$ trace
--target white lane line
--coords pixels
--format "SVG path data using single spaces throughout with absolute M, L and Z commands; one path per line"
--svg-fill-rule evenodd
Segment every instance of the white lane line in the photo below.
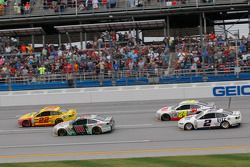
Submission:
M 123 110 L 119 110 L 121 111 L 117 111 L 107 112 L 109 111 L 101 112 L 92 112 L 78 113 L 78 115 L 82 115 L 97 114 L 103 115 L 112 114 L 136 114 L 149 113 L 153 113 L 156 111 L 152 110 L 138 110 L 134 111 L 136 110 L 131 111 Z M 6 118 L 9 119 L 15 119 L 20 117 L 23 115 L 15 115 L 17 116 Z M 25 114 L 24 112 L 23 116 Z M 142 112 L 143 111 L 145 112 Z
M 158 110 L 146 110 L 142 109 L 144 110 L 136 110 L 130 111 L 126 110 L 114 111 L 106 111 L 100 112 L 102 111 L 97 112 L 93 111 L 94 112 L 90 112 L 78 113 L 78 115 L 94 114 L 106 115 L 107 114 L 137 114 L 150 113 L 154 113 Z
M 102 112 L 90 112 L 82 113 L 78 113 L 79 116 L 82 115 L 99 114 L 97 115 L 106 115 L 115 114 L 113 115 L 120 114 L 138 114 L 149 113 L 153 113 L 156 111 L 150 110 L 143 110 L 131 111 L 133 112 L 129 111 L 125 111 L 126 110 L 122 111 L 118 111 L 106 112 L 108 111 Z M 23 115 L 14 115 L 16 116 L 5 118 L 7 119 L 1 119 L 1 120 L 16 119 L 22 116 Z M 24 112 L 23 116 L 25 114 Z
M 11 129 L 7 130 L 0 130 L 0 134 L 2 132 L 25 132 L 28 131 L 26 132 L 31 131 L 48 131 L 48 129 L 32 129 L 20 130 Z M 50 128 L 50 130 L 51 130 L 51 129 Z
M 29 145 L 23 145 L 7 146 L 0 146 L 0 149 L 17 148 L 24 148 L 39 147 L 43 147 L 60 146 L 70 146 L 85 145 L 89 145 L 106 144 L 118 144 L 135 143 L 142 143 L 151 142 L 151 140 L 135 140 L 129 141 L 129 140 L 127 141 L 114 141 L 98 142 L 93 142 L 77 143 L 70 143 L 54 144 L 45 144 Z
M 35 129 L 27 129 L 29 128 L 25 129 L 11 129 L 7 130 L 9 129 L 4 130 L 0 130 L 0 133 L 9 132 L 28 132 L 33 131 L 31 132 L 38 131 L 45 131 L 52 130 L 53 127 L 51 128 Z M 142 127 L 149 127 L 154 125 L 152 124 L 137 124 L 133 125 L 115 125 L 115 128 L 128 128 L 135 127 L 133 128 Z
M 153 126 L 153 124 L 137 124 L 133 125 L 115 125 L 116 128 L 120 128 L 133 127 L 146 127 Z

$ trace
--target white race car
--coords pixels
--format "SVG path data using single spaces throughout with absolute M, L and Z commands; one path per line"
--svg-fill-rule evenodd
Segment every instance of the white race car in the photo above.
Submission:
M 230 111 L 222 109 L 207 109 L 209 110 L 202 111 L 198 114 L 189 116 L 183 118 L 178 121 L 178 127 L 185 130 L 190 130 L 204 128 L 216 127 L 220 127 L 224 129 L 226 129 L 232 126 L 239 126 L 241 122 L 242 118 L 241 113 L 240 111 Z
M 83 116 L 79 117 L 75 120 L 63 122 L 60 123 L 53 127 L 53 134 L 57 136 L 72 136 L 79 135 L 92 134 L 97 135 L 108 132 L 112 132 L 114 128 L 115 122 L 113 118 L 114 117 L 109 116 L 91 115 L 81 115 Z
M 207 103 L 196 100 L 185 100 L 174 106 L 167 106 L 160 109 L 156 112 L 156 118 L 163 121 L 178 120 L 186 116 L 195 114 L 200 111 L 217 107 L 213 104 L 215 103 Z

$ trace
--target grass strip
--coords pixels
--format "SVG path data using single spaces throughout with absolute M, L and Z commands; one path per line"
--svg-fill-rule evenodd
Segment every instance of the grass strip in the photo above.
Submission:
M 181 156 L 159 157 L 139 158 L 117 159 L 113 159 L 91 160 L 67 161 L 40 162 L 22 163 L 10 163 L 0 164 L 1 167 L 250 167 L 250 154 L 225 154 L 223 155 L 216 155 L 194 156 Z

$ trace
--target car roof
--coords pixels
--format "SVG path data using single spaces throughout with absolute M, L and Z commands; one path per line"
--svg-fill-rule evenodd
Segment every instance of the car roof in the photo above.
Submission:
M 208 109 L 203 111 L 205 113 L 203 114 L 212 113 L 222 113 L 227 112 L 223 109 L 218 109 L 210 108 L 212 109 Z
M 196 104 L 200 102 L 197 100 L 186 100 L 179 103 L 182 104 Z
M 48 111 L 60 111 L 61 107 L 59 106 L 47 106 L 43 108 L 42 107 L 41 112 Z
M 97 115 L 89 114 L 82 114 L 84 115 L 80 115 L 79 118 L 80 119 L 94 119 L 98 116 Z

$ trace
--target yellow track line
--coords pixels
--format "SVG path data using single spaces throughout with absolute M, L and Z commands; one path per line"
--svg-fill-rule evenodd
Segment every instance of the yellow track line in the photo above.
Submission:
M 198 148 L 171 148 L 161 149 L 143 150 L 126 150 L 122 151 L 98 152 L 74 152 L 56 153 L 50 153 L 32 154 L 26 154 L 8 155 L 4 155 L 0 156 L 1 159 L 24 158 L 27 157 L 56 157 L 71 156 L 90 155 L 102 155 L 121 154 L 142 153 L 151 153 L 170 152 L 191 151 L 202 151 L 211 150 L 209 151 L 216 150 L 221 150 L 240 149 L 250 149 L 250 146 L 248 145 L 245 146 L 230 146 L 216 147 Z

